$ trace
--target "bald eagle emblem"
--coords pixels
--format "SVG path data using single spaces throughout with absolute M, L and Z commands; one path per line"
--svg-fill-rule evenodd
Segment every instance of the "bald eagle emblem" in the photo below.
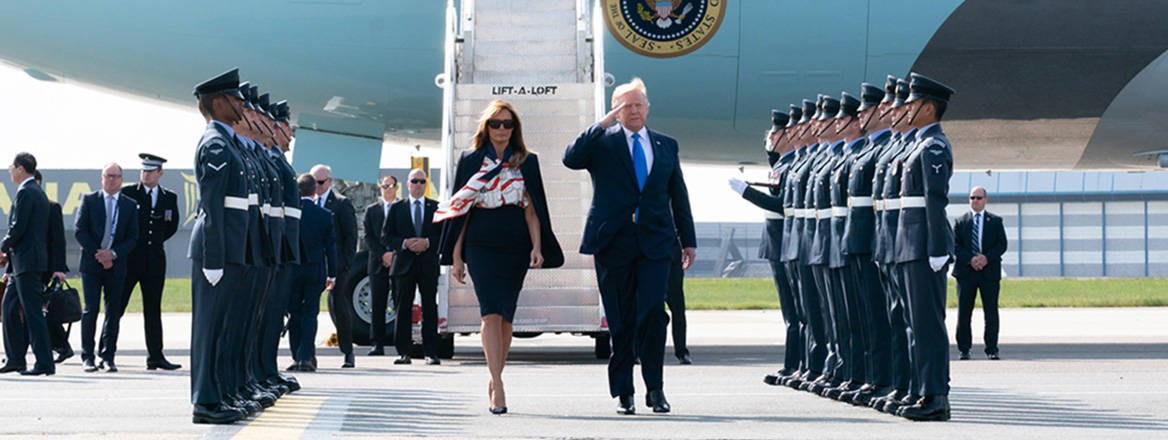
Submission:
M 628 49 L 645 56 L 664 58 L 680 56 L 698 49 L 711 39 L 716 33 L 726 13 L 726 0 L 599 0 L 607 28 L 613 37 Z
M 685 4 L 684 8 L 679 12 L 684 2 L 680 0 L 644 0 L 644 4 L 648 5 L 648 9 L 645 9 L 638 4 L 639 14 L 643 20 L 652 21 L 661 29 L 666 29 L 672 26 L 676 23 L 679 24 L 684 20 L 685 16 L 693 10 L 693 4 Z

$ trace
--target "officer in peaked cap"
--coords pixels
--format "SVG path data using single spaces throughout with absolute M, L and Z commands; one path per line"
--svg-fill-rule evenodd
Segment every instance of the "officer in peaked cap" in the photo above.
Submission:
M 802 123 L 812 120 L 813 113 L 816 111 L 817 105 L 816 103 L 812 101 L 807 99 L 802 99 L 802 105 L 801 116 L 799 122 Z
M 123 296 L 122 311 L 127 305 L 135 285 L 140 284 L 145 328 L 145 336 L 148 354 L 147 369 L 175 370 L 182 366 L 169 362 L 163 355 L 163 346 L 161 312 L 161 300 L 166 277 L 166 254 L 163 243 L 176 233 L 180 220 L 176 193 L 160 185 L 165 158 L 149 153 L 141 153 L 142 165 L 139 182 L 124 188 L 121 193 L 138 203 L 139 240 L 129 256 Z
M 193 93 L 198 100 L 198 107 L 207 124 L 197 149 L 194 171 L 200 194 L 198 211 L 192 232 L 188 256 L 192 261 L 192 307 L 191 380 L 194 423 L 232 423 L 247 416 L 246 410 L 235 407 L 219 390 L 219 355 L 224 351 L 223 330 L 228 307 L 245 275 L 246 253 L 248 184 L 243 160 L 231 125 L 240 120 L 243 97 L 239 89 L 238 69 L 232 69 L 195 86 Z
M 824 320 L 823 312 L 826 306 L 821 300 L 809 261 L 810 237 L 814 223 L 814 202 L 808 195 L 807 189 L 812 186 L 813 170 L 820 156 L 817 140 L 812 131 L 816 123 L 813 117 L 818 108 L 815 102 L 804 99 L 800 123 L 801 129 L 798 135 L 798 145 L 795 154 L 795 165 L 789 173 L 784 203 L 791 214 L 784 225 L 787 230 L 783 242 L 782 259 L 787 262 L 787 269 L 795 287 L 802 318 L 803 362 L 800 374 L 780 380 L 781 384 L 797 389 L 806 389 L 810 384 L 823 376 L 828 344 L 826 340 L 828 321 Z
M 916 344 L 914 353 L 918 375 L 918 389 L 914 390 L 922 398 L 910 406 L 902 406 L 897 414 L 912 420 L 948 420 L 950 415 L 948 396 L 949 380 L 948 338 L 944 320 L 947 268 L 954 256 L 954 236 L 947 217 L 948 187 L 953 165 L 951 147 L 939 124 L 954 91 L 946 85 L 912 72 L 908 101 L 908 125 L 917 130 L 916 141 L 906 158 L 901 185 L 901 211 L 895 245 L 896 260 L 903 268 L 910 320 Z

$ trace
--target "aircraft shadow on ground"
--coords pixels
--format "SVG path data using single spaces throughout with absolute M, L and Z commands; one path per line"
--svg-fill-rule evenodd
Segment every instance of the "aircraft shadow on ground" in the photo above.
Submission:
M 1040 394 L 962 387 L 954 387 L 951 392 L 952 420 L 959 423 L 1070 428 L 1157 431 L 1168 431 L 1168 422 L 1146 415 L 1122 413 L 1118 410 L 1094 408 L 1085 402 L 1073 399 L 1045 396 Z

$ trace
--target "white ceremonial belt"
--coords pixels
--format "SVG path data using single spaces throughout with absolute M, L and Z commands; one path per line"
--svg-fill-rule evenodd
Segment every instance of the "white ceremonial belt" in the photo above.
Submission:
M 886 211 L 895 210 L 899 210 L 901 206 L 900 199 L 884 199 L 884 210 Z
M 874 201 L 874 207 L 875 211 L 884 211 L 885 209 L 885 202 L 883 199 L 879 199 Z
M 262 205 L 261 206 L 261 212 L 265 215 L 269 215 L 270 217 L 271 209 L 271 205 L 266 203 Z
M 849 209 L 845 207 L 834 207 L 834 205 L 831 209 L 831 213 L 832 217 L 847 217 Z
M 925 197 L 901 197 L 900 199 L 901 209 L 916 208 L 926 208 L 926 201 Z
M 298 208 L 289 207 L 285 207 L 284 212 L 285 216 L 289 218 L 300 219 L 301 217 L 301 210 Z
M 795 217 L 798 218 L 805 218 L 807 217 L 806 213 L 806 209 L 794 209 Z
M 248 208 L 248 202 L 246 198 L 241 197 L 225 196 L 224 201 L 224 207 L 232 209 L 242 210 L 246 211 Z
M 247 201 L 249 205 L 258 205 L 258 194 L 253 193 L 248 195 Z
M 766 219 L 771 220 L 780 220 L 784 219 L 784 215 L 781 213 L 773 212 L 768 210 L 764 210 L 764 215 Z
M 790 217 L 794 217 L 796 216 L 795 211 L 797 211 L 793 208 L 785 208 L 785 216 Z
M 873 197 L 867 196 L 869 197 L 848 197 L 848 207 L 869 207 L 874 206 L 874 201 Z
M 832 213 L 832 208 L 825 208 L 821 209 L 814 210 L 816 219 L 826 219 L 831 217 Z
M 271 207 L 270 210 L 270 216 L 276 218 L 283 218 L 284 216 L 284 211 L 283 207 Z

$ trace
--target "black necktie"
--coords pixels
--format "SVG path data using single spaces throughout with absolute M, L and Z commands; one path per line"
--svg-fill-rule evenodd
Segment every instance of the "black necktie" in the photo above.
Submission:
M 981 252 L 980 234 L 981 214 L 979 213 L 974 215 L 974 219 L 971 232 L 971 246 L 975 254 L 980 254 Z
M 416 199 L 413 203 L 413 220 L 415 232 L 415 236 L 420 237 L 422 234 L 422 220 L 421 201 Z

